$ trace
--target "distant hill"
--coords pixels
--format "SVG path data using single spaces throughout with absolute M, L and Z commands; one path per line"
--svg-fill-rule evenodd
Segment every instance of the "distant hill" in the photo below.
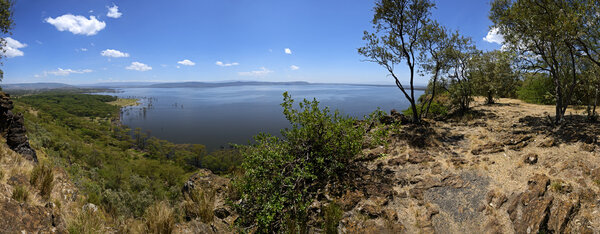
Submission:
M 364 86 L 395 87 L 395 85 L 371 84 L 356 84 L 334 83 L 311 83 L 303 81 L 279 82 L 249 81 L 227 81 L 225 82 L 177 82 L 167 83 L 145 82 L 114 82 L 78 85 L 72 85 L 60 83 L 31 83 L 9 84 L 4 84 L 0 85 L 4 90 L 18 90 L 31 91 L 42 90 L 65 89 L 104 89 L 127 88 L 206 88 L 221 87 L 244 86 L 259 86 L 282 85 L 341 85 Z M 425 90 L 426 86 L 415 85 L 415 90 Z
M 61 83 L 19 83 L 15 84 L 0 84 L 0 87 L 2 87 L 2 89 L 9 90 L 33 90 L 54 89 L 67 89 L 76 88 L 75 86 Z
M 262 85 L 310 85 L 311 83 L 301 81 L 289 82 L 271 82 L 249 81 L 234 81 L 230 82 L 221 82 L 217 83 L 205 82 L 188 82 L 166 83 L 162 83 L 150 85 L 147 87 L 156 88 L 197 88 L 218 87 L 238 86 L 255 85 L 253 86 Z

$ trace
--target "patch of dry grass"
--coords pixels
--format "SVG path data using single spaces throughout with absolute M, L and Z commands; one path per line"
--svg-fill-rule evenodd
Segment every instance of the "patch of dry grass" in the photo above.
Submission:
M 190 219 L 199 218 L 202 222 L 206 223 L 210 223 L 214 220 L 214 215 L 213 211 L 215 202 L 215 191 L 208 189 L 204 189 L 196 188 L 189 193 L 185 195 L 185 199 L 182 205 L 186 217 Z
M 147 209 L 144 215 L 145 227 L 145 233 L 152 233 L 169 234 L 173 232 L 175 225 L 175 215 L 173 210 L 170 205 L 166 201 L 162 201 L 154 204 Z

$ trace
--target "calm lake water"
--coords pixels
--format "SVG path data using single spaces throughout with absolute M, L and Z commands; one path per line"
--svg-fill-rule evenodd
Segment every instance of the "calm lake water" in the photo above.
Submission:
M 189 143 L 204 144 L 210 151 L 229 146 L 229 143 L 244 144 L 248 143 L 254 135 L 263 132 L 279 135 L 280 130 L 289 126 L 283 114 L 280 104 L 283 100 L 282 93 L 288 91 L 296 103 L 305 98 L 311 99 L 316 98 L 324 106 L 328 106 L 332 109 L 339 109 L 342 113 L 359 118 L 372 112 L 379 107 L 388 113 L 390 109 L 405 110 L 409 105 L 398 88 L 390 86 L 323 85 L 272 85 L 270 86 L 241 86 L 210 88 L 131 88 L 117 89 L 118 93 L 103 93 L 124 98 L 140 98 L 142 105 L 124 108 L 121 115 L 122 123 L 133 129 L 139 128 L 153 136 L 177 143 Z M 424 91 L 415 91 L 415 96 L 421 95 Z

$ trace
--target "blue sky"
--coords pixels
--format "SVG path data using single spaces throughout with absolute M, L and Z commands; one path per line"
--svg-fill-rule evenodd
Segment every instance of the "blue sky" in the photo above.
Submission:
M 269 0 L 229 0 L 113 1 L 91 0 L 18 0 L 14 8 L 15 27 L 12 35 L 7 35 L 7 58 L 3 58 L 4 83 L 57 82 L 73 84 L 86 84 L 104 82 L 135 82 L 144 81 L 159 82 L 248 80 L 271 81 L 307 81 L 312 82 L 394 84 L 385 71 L 376 64 L 362 61 L 363 57 L 357 53 L 357 48 L 363 45 L 362 37 L 363 31 L 371 29 L 374 1 L 368 0 L 297 0 L 293 1 Z M 432 16 L 442 24 L 473 38 L 479 49 L 489 50 L 499 48 L 498 38 L 491 34 L 486 42 L 491 22 L 488 18 L 489 2 L 485 0 L 439 0 Z M 407 80 L 408 76 L 407 69 L 398 69 L 400 76 Z M 425 84 L 428 79 L 418 78 L 415 83 Z

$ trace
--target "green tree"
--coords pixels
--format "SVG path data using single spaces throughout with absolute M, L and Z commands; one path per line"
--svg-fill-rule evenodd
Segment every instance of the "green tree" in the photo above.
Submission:
M 579 7 L 579 0 L 570 1 L 556 0 L 493 0 L 490 17 L 495 26 L 504 37 L 507 45 L 511 50 L 518 52 L 525 63 L 527 69 L 548 74 L 554 82 L 556 106 L 555 110 L 556 114 L 555 119 L 556 124 L 563 121 L 564 114 L 569 104 L 578 79 L 576 59 L 578 50 L 576 46 L 578 32 L 581 27 L 579 17 L 576 11 Z
M 454 32 L 451 38 L 452 45 L 448 52 L 450 68 L 447 76 L 449 87 L 448 89 L 450 94 L 451 103 L 459 112 L 463 113 L 469 110 L 472 99 L 473 92 L 472 75 L 471 71 L 473 66 L 473 62 L 472 58 L 479 53 L 480 53 L 473 44 L 472 39 L 468 37 L 461 36 L 458 32 Z
M 418 62 L 417 58 L 419 51 L 419 45 L 424 37 L 422 33 L 425 27 L 433 22 L 430 20 L 431 10 L 435 5 L 431 0 L 378 0 L 374 9 L 375 13 L 372 22 L 374 26 L 375 32 L 371 33 L 365 31 L 363 39 L 367 44 L 363 47 L 359 48 L 358 52 L 367 58 L 367 61 L 374 62 L 384 67 L 390 74 L 394 78 L 396 86 L 400 89 L 406 98 L 411 104 L 411 109 L 413 114 L 412 119 L 415 124 L 421 120 L 417 108 L 417 100 L 414 95 L 414 80 Z M 395 67 L 404 61 L 410 70 L 410 94 L 401 83 L 395 71 Z
M 0 31 L 3 35 L 3 37 L 0 37 L 0 43 L 2 46 L 2 55 L 0 55 L 0 59 L 3 56 L 6 51 L 6 41 L 4 35 L 11 34 L 10 30 L 11 30 L 14 24 L 13 19 L 13 1 L 9 0 L 0 0 Z M 4 75 L 3 70 L 0 69 L 0 81 L 2 81 Z
M 473 69 L 471 70 L 471 74 L 474 85 L 474 91 L 476 95 L 485 96 L 487 104 L 493 104 L 495 99 L 501 97 L 514 97 L 519 83 L 519 78 L 513 68 L 513 58 L 510 53 L 497 50 L 494 51 L 486 52 L 473 57 Z
M 421 34 L 421 43 L 419 43 L 419 47 L 420 53 L 418 58 L 421 63 L 421 71 L 424 76 L 427 72 L 432 75 L 431 79 L 429 83 L 431 87 L 427 89 L 423 99 L 419 98 L 422 102 L 421 105 L 420 116 L 427 116 L 429 112 L 430 108 L 439 88 L 437 87 L 440 77 L 450 69 L 450 64 L 449 54 L 452 44 L 446 28 L 435 22 L 426 25 Z

